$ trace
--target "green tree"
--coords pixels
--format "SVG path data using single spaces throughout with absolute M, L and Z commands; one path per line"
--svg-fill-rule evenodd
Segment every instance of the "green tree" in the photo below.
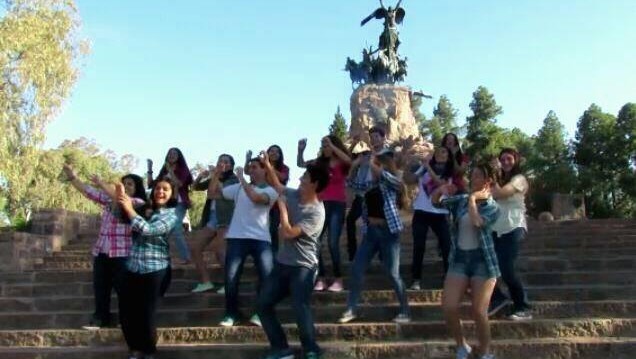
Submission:
M 421 130 L 432 143 L 436 145 L 440 145 L 443 137 L 445 134 L 450 132 L 458 134 L 461 129 L 456 123 L 457 111 L 452 105 L 452 104 L 446 95 L 442 95 L 433 111 L 433 117 L 429 120 L 424 119 L 421 126 L 424 131 Z
M 78 39 L 77 32 L 79 21 L 73 0 L 5 0 L 0 5 L 0 109 L 0 131 L 3 135 L 0 141 L 0 176 L 6 184 L 0 188 L 0 195 L 6 199 L 6 207 L 11 217 L 20 216 L 24 218 L 28 209 L 33 206 L 34 199 L 27 196 L 36 177 L 40 156 L 39 148 L 43 141 L 47 124 L 53 119 L 63 102 L 67 97 L 77 77 L 77 62 L 86 47 Z
M 620 183 L 620 177 L 629 166 L 629 158 L 628 149 L 621 149 L 616 143 L 617 123 L 615 115 L 604 113 L 598 105 L 592 104 L 578 121 L 574 144 L 574 160 L 579 176 L 579 189 L 585 194 L 588 212 L 593 217 L 603 217 L 624 216 L 629 212 L 628 208 L 632 207 L 630 198 L 622 190 Z
M 467 130 L 466 139 L 468 143 L 466 151 L 471 157 L 476 158 L 496 154 L 499 148 L 496 139 L 501 138 L 504 133 L 496 124 L 496 117 L 503 113 L 501 106 L 497 105 L 494 96 L 485 87 L 481 86 L 473 93 L 473 99 L 470 104 L 473 114 L 466 119 L 467 123 Z
M 531 200 L 533 212 L 537 213 L 550 210 L 552 194 L 557 193 L 572 193 L 576 189 L 572 186 L 576 181 L 576 174 L 573 167 L 564 127 L 554 112 L 550 111 L 545 118 L 542 126 L 534 139 L 534 147 L 532 156 L 528 158 L 527 170 L 532 174 Z
M 346 141 L 348 132 L 346 123 L 345 119 L 340 110 L 340 106 L 338 106 L 332 123 L 329 127 L 329 134 L 334 135 L 340 138 L 344 142 Z

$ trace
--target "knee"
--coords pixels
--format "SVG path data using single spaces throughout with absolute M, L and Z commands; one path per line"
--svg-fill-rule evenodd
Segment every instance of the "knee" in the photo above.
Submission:
M 459 315 L 460 303 L 452 302 L 447 300 L 443 300 L 442 305 L 442 309 L 445 315 Z
M 488 316 L 487 311 L 488 311 L 487 307 L 477 307 L 473 305 L 471 308 L 471 314 L 474 320 L 483 322 L 488 320 Z

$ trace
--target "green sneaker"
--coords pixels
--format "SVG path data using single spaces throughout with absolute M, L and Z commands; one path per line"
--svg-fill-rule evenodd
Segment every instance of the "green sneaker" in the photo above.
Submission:
M 256 314 L 254 314 L 250 319 L 249 321 L 254 325 L 259 326 L 257 327 L 262 327 L 262 324 L 260 319 L 258 315 Z
M 219 324 L 220 326 L 227 327 L 233 327 L 238 321 L 233 317 L 228 315 L 227 314 Z
M 215 289 L 215 285 L 214 284 L 210 282 L 205 282 L 207 283 L 198 283 L 196 287 L 190 292 L 195 293 L 200 293 L 213 290 Z
M 216 291 L 217 294 L 225 294 L 225 287 L 224 285 L 220 285 Z
M 321 356 L 321 354 L 317 352 L 308 352 L 304 354 L 304 359 L 319 359 Z

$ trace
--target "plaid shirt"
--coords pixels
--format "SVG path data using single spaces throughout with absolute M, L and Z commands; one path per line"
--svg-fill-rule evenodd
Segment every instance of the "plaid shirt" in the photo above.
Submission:
M 477 205 L 478 211 L 484 222 L 483 226 L 479 230 L 480 247 L 482 250 L 488 269 L 489 274 L 496 278 L 501 275 L 495 250 L 492 235 L 492 227 L 499 215 L 499 208 L 497 204 L 491 197 Z M 453 263 L 455 254 L 457 247 L 458 237 L 459 219 L 468 214 L 468 194 L 460 194 L 443 199 L 441 203 L 444 207 L 448 208 L 452 216 L 453 222 L 451 226 L 451 250 L 449 256 L 449 263 Z
M 403 230 L 403 224 L 401 220 L 397 204 L 397 197 L 401 188 L 402 180 L 386 171 L 382 171 L 381 177 L 377 180 L 370 180 L 361 178 L 360 176 L 356 176 L 347 180 L 347 185 L 355 191 L 363 194 L 375 187 L 379 187 L 381 192 L 384 204 L 383 208 L 385 216 L 390 232 L 395 234 Z M 363 225 L 362 230 L 365 234 L 368 226 L 368 211 L 366 201 L 363 201 L 362 215 L 363 217 Z
M 92 252 L 92 256 L 97 256 L 101 253 L 107 254 L 110 258 L 121 257 L 126 257 L 129 255 L 131 246 L 131 228 L 130 224 L 122 222 L 119 216 L 118 208 L 113 208 L 112 204 L 112 200 L 107 194 L 102 191 L 90 186 L 85 186 L 85 194 L 87 198 L 100 205 L 103 209 L 101 217 L 101 224 L 98 238 L 93 247 Z M 133 205 L 143 204 L 143 200 L 133 198 Z
M 131 251 L 127 261 L 127 269 L 132 272 L 142 274 L 154 272 L 167 268 L 170 264 L 169 247 L 168 239 L 171 232 L 176 225 L 180 225 L 174 208 L 163 208 L 153 214 L 148 221 L 138 215 L 132 219 L 131 224 L 133 232 L 133 243 Z

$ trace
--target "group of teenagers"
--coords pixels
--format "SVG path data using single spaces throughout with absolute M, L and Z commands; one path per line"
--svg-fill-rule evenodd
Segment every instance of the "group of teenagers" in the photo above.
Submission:
M 239 285 L 246 257 L 252 257 L 258 278 L 256 304 L 249 322 L 262 327 L 271 343 L 265 359 L 293 359 L 294 355 L 275 311 L 277 304 L 290 295 L 298 329 L 304 359 L 320 358 L 322 351 L 316 340 L 316 332 L 311 309 L 311 296 L 314 291 L 342 291 L 345 286 L 341 269 L 340 238 L 346 222 L 348 255 L 351 262 L 346 309 L 337 322 L 348 323 L 359 318 L 358 306 L 366 271 L 376 254 L 390 278 L 399 303 L 399 310 L 393 321 L 407 324 L 411 319 L 406 287 L 400 275 L 400 234 L 404 228 L 399 212 L 408 206 L 407 185 L 417 185 L 417 194 L 412 203 L 413 258 L 410 290 L 422 290 L 421 272 L 429 227 L 437 237 L 445 275 L 442 305 L 448 328 L 457 344 L 456 358 L 492 358 L 488 317 L 512 303 L 510 320 L 532 319 L 524 287 L 515 268 L 519 250 L 527 231 L 524 200 L 529 184 L 520 169 L 520 154 L 513 149 L 503 149 L 499 156 L 488 161 L 471 161 L 461 150 L 457 136 L 449 132 L 430 155 L 404 171 L 398 169 L 398 154 L 386 145 L 386 134 L 382 127 L 371 127 L 368 144 L 355 139 L 348 149 L 338 137 L 330 135 L 322 138 L 318 157 L 305 161 L 306 138 L 298 142 L 297 165 L 305 170 L 296 189 L 288 188 L 289 167 L 285 165 L 282 149 L 276 144 L 254 157 L 248 150 L 244 166 L 235 166 L 234 158 L 227 154 L 220 155 L 215 165 L 193 177 L 179 148 L 170 148 L 159 173 L 154 177 L 152 161 L 148 160 L 147 187 L 141 177 L 133 174 L 124 175 L 119 183 L 109 184 L 94 176 L 89 184 L 81 181 L 69 164 L 63 168 L 71 184 L 88 198 L 103 207 L 100 231 L 92 251 L 95 310 L 89 329 L 112 326 L 109 297 L 113 288 L 118 295 L 120 324 L 128 347 L 130 359 L 155 359 L 157 338 L 156 327 L 157 303 L 169 288 L 172 269 L 169 240 L 174 240 L 182 263 L 194 263 L 201 279 L 192 292 L 214 291 L 225 294 L 225 315 L 219 325 L 229 327 L 236 325 L 244 318 L 239 309 Z M 189 190 L 204 190 L 207 194 L 199 228 L 187 235 L 182 224 L 191 204 Z M 467 344 L 460 322 L 460 304 L 467 295 L 471 301 L 478 342 L 474 348 Z M 209 246 L 224 269 L 223 284 L 214 284 L 202 255 Z M 327 240 L 333 275 L 329 283 L 321 251 L 322 237 Z M 356 221 L 362 217 L 360 244 L 356 239 Z M 507 285 L 509 297 L 496 285 L 498 277 Z M 354 193 L 347 213 L 347 191 Z

